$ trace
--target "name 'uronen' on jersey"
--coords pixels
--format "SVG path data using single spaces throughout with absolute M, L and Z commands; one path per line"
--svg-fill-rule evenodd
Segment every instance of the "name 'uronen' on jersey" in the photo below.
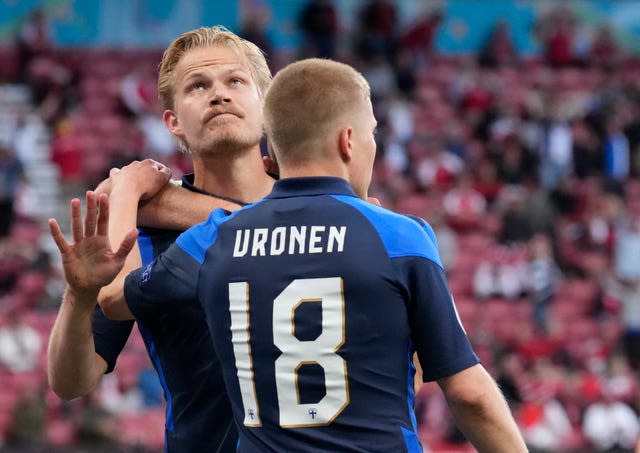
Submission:
M 314 225 L 304 226 L 282 226 L 271 228 L 240 229 L 236 231 L 233 258 L 244 257 L 248 252 L 250 256 L 276 256 L 284 254 L 292 255 L 296 254 L 337 253 L 343 252 L 345 237 L 347 230 L 346 226 L 335 227 L 337 226 Z

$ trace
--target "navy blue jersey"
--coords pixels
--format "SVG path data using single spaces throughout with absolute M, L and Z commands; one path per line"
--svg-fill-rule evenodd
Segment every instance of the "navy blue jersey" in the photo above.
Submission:
M 105 373 L 110 373 L 114 369 L 116 362 L 118 356 L 126 344 L 132 329 L 134 321 L 116 321 L 108 319 L 101 310 L 99 306 L 96 306 L 93 316 L 93 334 L 95 350 L 107 363 L 107 369 Z
M 176 452 L 231 452 L 236 450 L 238 438 L 232 415 L 230 403 L 225 391 L 221 368 L 213 347 L 202 308 L 194 304 L 187 306 L 174 305 L 164 310 L 145 310 L 131 300 L 127 299 L 163 388 L 166 401 L 165 450 L 170 453 Z M 138 242 L 143 265 L 150 263 L 173 243 L 181 232 L 146 228 L 139 228 Z M 124 327 L 117 334 L 112 326 L 113 336 L 101 339 L 101 351 L 113 360 L 112 367 L 132 327 L 123 336 Z M 117 321 L 105 320 L 99 326 L 119 325 Z M 183 185 L 190 189 L 189 180 L 183 180 Z M 114 355 L 115 346 L 122 344 Z
M 432 228 L 423 220 L 399 215 L 359 199 L 344 180 L 333 178 L 292 178 L 278 181 L 269 197 L 230 215 L 218 209 L 207 221 L 185 232 L 170 249 L 150 265 L 131 274 L 126 281 L 124 293 L 144 310 L 164 310 L 175 305 L 193 305 L 199 302 L 204 307 L 240 433 L 239 452 L 343 452 L 421 452 L 413 406 L 413 352 L 418 351 L 426 381 L 445 377 L 479 363 L 459 320 L 446 281 Z

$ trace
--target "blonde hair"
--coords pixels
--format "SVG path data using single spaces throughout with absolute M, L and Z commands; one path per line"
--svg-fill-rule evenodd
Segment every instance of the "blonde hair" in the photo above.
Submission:
M 246 63 L 261 96 L 264 96 L 272 77 L 264 55 L 260 48 L 251 42 L 238 36 L 222 26 L 215 26 L 211 27 L 201 27 L 184 33 L 176 38 L 164 52 L 160 66 L 157 85 L 159 97 L 165 109 L 174 109 L 174 103 L 175 67 L 184 54 L 195 48 L 215 46 L 234 48 L 246 59 Z
M 311 157 L 309 153 L 315 142 L 326 138 L 338 121 L 346 115 L 351 115 L 363 108 L 364 102 L 368 102 L 370 97 L 369 85 L 363 76 L 351 66 L 331 60 L 313 58 L 292 63 L 278 72 L 274 78 L 265 96 L 264 112 L 265 128 L 269 140 L 278 161 L 283 162 L 301 161 Z

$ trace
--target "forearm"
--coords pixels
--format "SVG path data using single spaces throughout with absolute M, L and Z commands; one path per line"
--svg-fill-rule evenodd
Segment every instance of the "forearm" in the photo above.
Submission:
M 138 246 L 134 246 L 128 255 L 123 268 L 110 284 L 101 289 L 98 299 L 99 304 L 108 318 L 121 320 L 133 319 L 124 296 L 124 282 L 127 275 L 133 270 L 141 266 L 141 258 Z M 120 186 L 121 187 L 113 187 L 109 199 L 111 210 L 111 216 L 109 224 L 109 235 L 113 243 L 119 243 L 127 233 L 136 227 L 138 203 L 139 197 L 135 194 Z
M 47 373 L 50 386 L 57 395 L 64 399 L 72 399 L 89 393 L 97 384 L 107 368 L 107 364 L 95 351 L 92 329 L 92 319 L 95 301 L 80 300 L 71 291 L 67 289 L 50 335 L 47 356 Z
M 198 223 L 205 221 L 213 209 L 222 208 L 231 211 L 238 209 L 239 205 L 217 198 L 199 193 L 193 192 L 170 183 L 152 198 L 143 202 L 138 212 L 138 224 L 142 226 L 183 231 Z
M 455 385 L 447 387 L 442 386 L 450 408 L 460 429 L 480 453 L 509 453 L 528 452 L 527 448 L 505 400 L 496 384 L 482 366 L 478 365 L 469 370 L 469 376 L 473 382 L 473 386 L 463 384 L 465 388 Z

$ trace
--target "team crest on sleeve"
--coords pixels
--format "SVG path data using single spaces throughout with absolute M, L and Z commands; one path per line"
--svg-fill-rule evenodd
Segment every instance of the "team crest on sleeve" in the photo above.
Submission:
M 151 277 L 152 267 L 152 263 L 146 266 L 143 271 L 139 282 L 139 287 L 141 287 L 144 285 L 149 281 Z

